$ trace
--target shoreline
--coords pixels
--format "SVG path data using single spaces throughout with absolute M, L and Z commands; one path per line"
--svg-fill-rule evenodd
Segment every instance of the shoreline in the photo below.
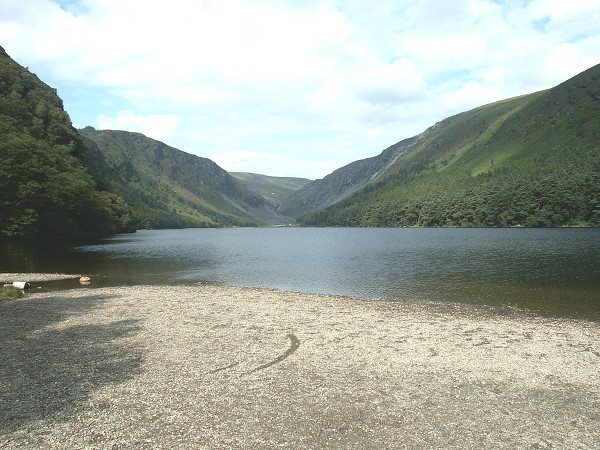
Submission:
M 25 296 L 32 293 L 58 292 L 79 289 L 121 288 L 125 289 L 140 286 L 198 287 L 207 286 L 230 286 L 235 288 L 252 289 L 303 295 L 312 295 L 369 302 L 370 303 L 398 303 L 402 304 L 413 303 L 430 308 L 441 310 L 461 309 L 479 314 L 495 314 L 503 316 L 527 316 L 551 319 L 580 320 L 600 324 L 600 318 L 579 312 L 563 311 L 559 313 L 501 303 L 497 304 L 433 300 L 397 298 L 372 298 L 340 294 L 332 294 L 313 292 L 294 291 L 268 287 L 239 286 L 218 282 L 194 282 L 173 284 L 162 282 L 157 282 L 133 284 L 107 284 L 102 281 L 102 277 L 92 276 L 89 281 L 77 283 L 81 277 L 88 277 L 84 274 L 48 273 L 35 272 L 29 273 L 0 273 L 0 286 L 4 283 L 10 284 L 14 281 L 24 281 L 30 283 L 30 287 L 24 291 Z
M 83 275 L 77 274 L 49 273 L 0 273 L 0 283 L 11 283 L 14 281 L 39 282 L 54 281 L 74 279 L 80 278 Z
M 131 286 L 28 293 L 23 299 L 0 302 L 0 359 L 7 363 L 0 365 L 0 448 L 172 447 L 187 448 L 280 448 L 388 448 L 392 447 L 499 448 L 531 447 L 600 448 L 600 363 L 599 324 L 581 320 L 547 318 L 518 313 L 499 313 L 490 309 L 466 305 L 411 302 L 376 302 L 344 297 L 214 285 L 189 286 Z

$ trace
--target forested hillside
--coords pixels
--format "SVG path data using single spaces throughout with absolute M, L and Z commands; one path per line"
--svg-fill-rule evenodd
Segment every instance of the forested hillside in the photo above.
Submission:
M 99 189 L 95 181 L 85 167 L 82 158 L 82 140 L 73 126 L 56 91 L 45 84 L 27 70 L 13 61 L 0 46 L 0 239 L 48 239 L 79 240 L 132 230 L 131 211 L 120 196 Z
M 225 226 L 253 226 L 265 223 L 279 223 L 281 216 L 274 205 L 248 188 L 210 160 L 185 153 L 139 134 L 120 131 L 75 130 L 56 91 L 14 61 L 0 47 L 0 239 L 86 240 L 142 228 L 216 227 Z
M 525 226 L 540 227 L 580 225 L 600 227 L 600 66 L 596 66 L 552 89 L 484 106 L 449 118 L 437 124 L 415 145 L 359 191 L 326 209 L 304 217 L 299 221 L 305 225 L 332 226 Z

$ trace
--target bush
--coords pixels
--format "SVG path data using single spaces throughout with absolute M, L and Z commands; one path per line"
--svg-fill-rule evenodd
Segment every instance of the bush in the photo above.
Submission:
M 4 286 L 0 287 L 0 300 L 6 300 L 20 298 L 23 296 L 23 291 L 20 289 L 16 287 L 12 286 Z

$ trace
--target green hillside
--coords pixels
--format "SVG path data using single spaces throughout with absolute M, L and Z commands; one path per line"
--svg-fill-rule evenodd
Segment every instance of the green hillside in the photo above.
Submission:
M 487 105 L 446 119 L 430 128 L 411 148 L 360 190 L 332 206 L 300 219 L 303 225 L 336 226 L 531 226 L 600 225 L 600 66 L 596 66 L 552 89 Z
M 84 240 L 142 228 L 156 228 L 252 226 L 282 222 L 282 216 L 273 202 L 256 193 L 210 160 L 186 153 L 137 133 L 110 130 L 98 131 L 90 127 L 77 131 L 73 127 L 56 92 L 14 61 L 0 47 L 0 239 L 47 239 Z
M 416 145 L 423 136 L 419 135 L 410 139 L 406 139 L 385 149 L 380 155 L 352 162 L 340 168 L 329 174 L 322 179 L 318 179 L 305 185 L 285 198 L 281 208 L 283 212 L 293 217 L 299 217 L 325 208 L 347 197 L 361 188 L 382 173 L 400 156 Z
M 211 160 L 186 153 L 140 134 L 123 131 L 105 130 L 100 131 L 88 127 L 79 131 L 86 141 L 85 152 L 87 162 L 91 170 L 106 188 L 119 193 L 132 208 L 135 226 L 141 228 L 217 227 L 222 226 L 253 226 L 263 223 L 262 216 L 269 216 L 272 208 L 269 203 L 248 189 Z
M 330 226 L 600 226 L 600 66 L 596 66 L 552 89 L 494 103 L 448 118 L 415 137 L 401 141 L 376 156 L 346 165 L 321 180 L 270 177 L 245 173 L 230 174 L 210 160 L 191 155 L 137 133 L 87 128 L 75 131 L 56 91 L 11 59 L 0 46 L 0 239 L 48 239 L 83 240 L 141 228 L 243 226 L 288 223 L 300 215 L 299 224 Z
M 292 177 L 277 177 L 244 172 L 230 172 L 230 175 L 244 183 L 247 187 L 270 203 L 275 207 L 279 207 L 284 199 L 294 192 L 311 182 L 309 179 Z
M 82 140 L 73 126 L 56 91 L 45 84 L 27 70 L 12 60 L 0 46 L 0 239 L 17 239 L 82 240 L 132 230 L 131 211 L 121 197 L 105 190 L 101 190 L 84 165 Z

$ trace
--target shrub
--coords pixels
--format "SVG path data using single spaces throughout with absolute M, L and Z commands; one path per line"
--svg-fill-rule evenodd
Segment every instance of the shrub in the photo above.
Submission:
M 12 286 L 4 286 L 0 287 L 0 300 L 6 300 L 19 298 L 23 296 L 23 294 L 22 290 L 16 287 Z

